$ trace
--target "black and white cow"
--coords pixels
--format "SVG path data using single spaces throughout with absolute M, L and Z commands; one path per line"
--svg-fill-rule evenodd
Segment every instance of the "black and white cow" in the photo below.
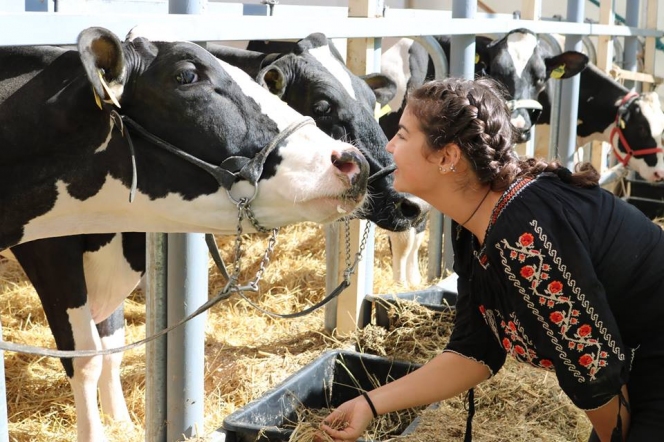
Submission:
M 38 291 L 59 349 L 99 349 L 105 347 L 95 326 L 113 313 L 129 291 L 125 280 L 98 278 L 96 286 L 85 279 L 84 269 L 90 255 L 102 246 L 116 257 L 122 257 L 128 235 L 80 235 L 118 231 L 235 233 L 237 222 L 236 199 L 257 193 L 250 206 L 260 225 L 269 228 L 302 221 L 326 223 L 357 210 L 365 200 L 369 164 L 353 145 L 332 139 L 237 68 L 220 61 L 197 45 L 185 42 L 152 42 L 144 38 L 122 44 L 116 36 L 102 28 L 90 28 L 80 33 L 77 52 L 53 47 L 0 47 L 0 189 L 0 250 L 10 246 Z M 99 378 L 110 378 L 99 357 L 62 360 L 71 381 L 77 408 L 90 413 L 78 422 L 78 441 L 104 441 L 95 391 Z M 112 417 L 129 418 L 123 404 L 107 403 L 102 395 L 103 408 Z M 51 281 L 62 281 L 62 270 L 76 278 L 67 278 L 67 286 L 49 291 Z M 252 160 L 266 146 L 274 146 L 263 165 Z M 135 264 L 122 258 L 115 263 L 124 269 Z M 47 247 L 29 248 L 47 237 Z M 239 168 L 224 169 L 230 157 Z M 255 230 L 249 222 L 245 231 Z
M 496 40 L 480 36 L 476 37 L 475 75 L 490 76 L 503 84 L 506 88 L 513 107 L 512 124 L 520 130 L 520 142 L 527 141 L 530 136 L 530 130 L 534 124 L 532 108 L 549 77 L 568 78 L 581 72 L 589 62 L 587 56 L 579 52 L 570 51 L 557 55 L 549 55 L 542 52 L 537 35 L 527 29 L 517 29 Z M 380 123 L 389 139 L 396 134 L 399 122 L 408 91 L 434 78 L 433 64 L 428 53 L 423 46 L 411 39 L 401 39 L 382 54 L 382 73 L 393 78 L 397 84 L 397 94 L 388 104 L 393 112 L 381 118 Z M 424 227 L 424 223 L 418 228 L 404 232 L 389 234 L 392 250 L 393 276 L 395 281 L 416 286 L 421 280 L 418 259 L 418 252 L 422 241 L 420 232 Z M 435 36 L 449 60 L 451 36 Z
M 384 148 L 388 140 L 375 119 L 375 110 L 388 102 L 396 93 L 396 86 L 389 76 L 377 73 L 359 76 L 352 73 L 346 66 L 342 57 L 331 40 L 321 33 L 314 33 L 296 43 L 282 42 L 250 42 L 247 50 L 220 45 L 208 44 L 207 49 L 219 58 L 242 69 L 300 113 L 311 116 L 322 130 L 335 138 L 346 140 L 360 149 L 368 160 L 371 175 L 392 164 L 392 157 Z M 374 222 L 377 226 L 390 231 L 404 231 L 422 219 L 422 209 L 429 207 L 418 198 L 397 192 L 392 188 L 393 176 L 389 174 L 378 180 L 370 182 L 368 186 L 369 200 L 362 217 Z
M 391 158 L 384 149 L 387 140 L 374 117 L 372 110 L 377 100 L 384 102 L 393 94 L 393 84 L 380 74 L 360 78 L 352 75 L 343 64 L 335 49 L 322 34 L 314 34 L 295 45 L 289 54 L 263 53 L 238 50 L 218 45 L 209 45 L 208 49 L 215 55 L 243 69 L 297 110 L 314 118 L 320 128 L 334 137 L 346 139 L 361 150 L 368 162 L 372 174 L 391 163 Z M 95 318 L 108 318 L 97 324 L 102 346 L 108 348 L 121 345 L 124 341 L 122 299 L 135 288 L 145 270 L 145 235 L 138 233 L 124 233 L 120 235 L 108 234 L 41 240 L 14 249 L 43 300 L 62 298 L 62 292 L 79 292 L 96 300 L 95 307 L 100 312 Z M 73 375 L 74 371 L 67 371 L 73 382 L 82 382 L 86 401 L 77 402 L 78 421 L 85 426 L 93 425 L 85 422 L 96 419 L 96 393 L 98 384 L 102 407 L 110 417 L 116 420 L 129 420 L 120 382 L 119 369 L 122 355 L 116 354 L 103 358 L 101 377 L 97 384 L 94 372 L 88 380 Z M 387 229 L 402 230 L 408 228 L 422 211 L 417 202 L 393 190 L 391 174 L 369 184 L 370 192 L 367 207 L 357 211 L 359 216 L 368 218 Z M 58 263 L 47 268 L 39 264 L 49 258 Z M 66 329 L 66 334 L 71 335 L 68 324 L 64 323 L 53 328 Z M 79 271 L 81 259 L 83 263 L 84 282 Z M 120 304 L 109 317 L 110 310 Z M 71 257 L 71 262 L 60 256 Z
M 639 94 L 629 90 L 599 69 L 590 63 L 580 76 L 577 135 L 577 146 L 582 146 L 592 141 L 608 142 L 617 160 L 630 169 L 635 171 L 644 179 L 651 182 L 664 182 L 664 148 L 662 138 L 664 130 L 664 116 L 658 94 L 653 92 Z M 544 107 L 538 124 L 542 124 L 542 130 L 536 128 L 537 148 L 548 146 L 548 141 L 551 106 L 550 91 L 546 90 L 540 95 L 539 100 Z M 549 152 L 539 151 L 537 155 L 544 156 Z

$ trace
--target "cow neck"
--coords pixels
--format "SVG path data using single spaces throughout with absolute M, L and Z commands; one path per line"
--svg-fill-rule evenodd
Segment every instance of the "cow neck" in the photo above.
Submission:
M 613 128 L 610 134 L 610 141 L 614 154 L 618 160 L 623 166 L 627 166 L 629 161 L 632 157 L 637 157 L 664 152 L 664 149 L 657 147 L 652 147 L 635 150 L 633 150 L 623 133 L 623 125 L 625 124 L 623 118 L 630 106 L 641 97 L 638 93 L 631 91 L 623 97 L 617 111 Z M 623 155 L 619 148 L 620 143 L 625 148 L 625 154 Z M 617 134 L 619 140 L 614 143 L 614 139 Z

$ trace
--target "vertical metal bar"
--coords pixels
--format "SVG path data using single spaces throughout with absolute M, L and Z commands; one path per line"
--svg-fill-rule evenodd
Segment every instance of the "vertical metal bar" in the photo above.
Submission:
M 453 77 L 462 77 L 468 79 L 474 79 L 474 63 L 476 50 L 475 45 L 475 41 L 476 35 L 456 35 L 451 37 L 450 54 L 450 75 Z M 453 264 L 451 219 L 449 217 L 444 219 L 443 234 L 444 239 L 443 270 L 445 273 L 452 272 Z M 454 0 L 452 14 L 452 18 L 474 18 L 477 10 L 477 0 Z
M 349 287 L 337 297 L 336 310 L 336 329 L 338 333 L 343 334 L 353 333 L 362 321 L 364 300 L 365 296 L 373 291 L 373 239 L 367 238 L 367 246 L 355 269 L 355 273 L 351 275 Z M 363 39 L 348 39 L 347 46 L 346 65 L 350 71 L 357 75 L 368 74 L 377 70 L 373 63 L 376 58 L 376 42 L 372 37 Z M 348 0 L 348 17 L 375 17 L 378 13 L 382 13 L 384 1 L 380 0 Z M 370 221 L 358 220 L 353 220 L 348 225 L 350 232 L 351 260 L 359 252 L 365 228 L 369 228 L 372 238 L 375 231 Z
M 167 389 L 166 374 L 166 335 L 146 344 L 146 354 L 145 358 L 147 370 L 146 377 L 145 432 L 145 440 L 152 442 L 166 442 L 166 393 Z M 150 336 L 166 328 L 166 272 L 167 238 L 166 234 L 160 233 L 148 233 L 146 244 L 146 335 Z
M 638 70 L 637 58 L 639 38 L 633 35 L 632 37 L 625 37 L 625 41 L 623 55 L 623 69 L 634 72 Z M 632 0 L 627 2 L 625 20 L 627 26 L 634 27 L 639 27 L 640 9 L 640 0 Z M 624 84 L 629 90 L 635 87 L 635 82 L 631 80 L 625 80 Z
M 170 332 L 167 338 L 167 442 L 179 441 L 182 436 L 192 437 L 197 435 L 196 429 L 203 430 L 204 418 L 204 370 L 205 324 L 206 314 L 202 314 Z M 176 324 L 207 301 L 208 295 L 208 269 L 207 248 L 203 234 L 168 234 L 167 312 L 168 326 Z
M 181 440 L 182 436 L 190 437 L 198 435 L 197 431 L 204 428 L 204 383 L 205 313 L 169 333 L 167 340 L 167 371 L 166 410 L 167 418 L 166 441 L 173 442 Z M 174 325 L 201 306 L 208 299 L 207 249 L 203 234 L 168 234 L 167 273 L 167 325 Z M 198 14 L 205 13 L 207 8 L 207 0 L 169 0 L 169 14 Z
M 9 442 L 8 419 L 7 404 L 6 391 L 5 374 L 4 351 L 0 351 L 0 442 Z M 0 340 L 2 340 L 2 326 L 0 322 Z
M 169 14 L 197 14 L 206 13 L 208 0 L 169 0 Z
M 325 226 L 325 245 L 326 267 L 326 293 L 330 293 L 339 283 L 342 276 L 339 266 L 340 260 L 340 229 L 341 225 L 338 221 Z M 324 310 L 324 326 L 326 330 L 331 331 L 336 327 L 336 323 L 338 304 L 336 297 L 326 305 Z
M 434 281 L 442 276 L 443 266 L 443 254 L 444 250 L 443 245 L 444 220 L 442 214 L 435 210 L 431 210 L 429 214 L 429 233 L 428 256 L 427 277 L 428 281 Z M 433 62 L 436 79 L 442 79 L 449 76 L 449 62 L 444 52 L 436 40 L 431 36 L 412 37 L 427 50 Z
M 563 165 L 571 170 L 574 168 L 574 154 L 576 149 L 577 139 L 576 131 L 577 127 L 578 111 L 578 100 L 580 85 L 580 76 L 577 75 L 570 78 L 563 80 L 561 86 L 562 94 L 562 98 L 560 106 L 560 114 L 568 116 L 561 120 L 558 128 L 559 140 L 558 151 L 560 160 Z M 581 23 L 584 21 L 584 12 L 585 0 L 568 0 L 567 15 L 567 21 Z M 582 51 L 582 40 L 580 35 L 566 35 L 565 50 L 571 50 Z

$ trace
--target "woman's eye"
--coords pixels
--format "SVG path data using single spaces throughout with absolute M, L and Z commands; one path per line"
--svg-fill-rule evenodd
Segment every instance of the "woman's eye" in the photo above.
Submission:
M 184 70 L 186 71 L 182 71 L 176 75 L 176 81 L 180 84 L 184 85 L 185 84 L 190 84 L 195 82 L 199 79 L 198 78 L 197 74 L 193 71 L 189 70 Z
M 331 107 L 329 102 L 325 100 L 320 100 L 314 104 L 313 109 L 315 115 L 328 115 L 331 111 Z

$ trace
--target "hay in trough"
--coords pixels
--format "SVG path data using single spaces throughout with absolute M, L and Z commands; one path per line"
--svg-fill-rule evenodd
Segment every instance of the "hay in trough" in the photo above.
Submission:
M 298 319 L 275 319 L 262 314 L 235 295 L 210 309 L 206 316 L 205 397 L 205 421 L 199 424 L 196 440 L 201 441 L 220 426 L 227 415 L 260 396 L 329 349 L 352 348 L 356 343 L 367 352 L 420 362 L 440 351 L 451 326 L 449 320 L 436 322 L 424 312 L 423 323 L 402 316 L 399 330 L 381 331 L 370 325 L 353 337 L 334 336 L 324 331 L 322 309 Z M 553 376 L 521 365 L 508 364 L 497 376 L 477 389 L 477 411 L 474 424 L 475 440 L 530 440 L 565 441 L 581 440 L 589 428 L 579 411 L 572 408 L 557 386 Z M 76 440 L 75 418 L 72 393 L 59 360 L 7 352 L 5 356 L 10 442 L 72 442 Z M 268 309 L 285 313 L 298 311 L 313 304 L 324 296 L 325 278 L 324 235 L 322 227 L 311 224 L 301 224 L 283 229 L 258 293 L 246 293 L 253 301 Z M 54 342 L 36 293 L 17 264 L 2 260 L 0 264 L 0 309 L 4 340 L 54 348 Z M 145 372 L 144 347 L 124 353 L 121 378 L 133 424 L 106 427 L 109 441 L 144 442 Z M 399 440 L 443 441 L 460 440 L 466 417 L 461 397 L 444 403 L 435 416 L 420 423 L 422 429 L 429 425 L 437 425 L 440 436 L 410 436 Z M 390 256 L 385 233 L 377 231 L 374 266 L 374 293 L 397 293 L 407 290 L 392 283 Z M 145 337 L 145 315 L 142 292 L 136 291 L 125 303 L 127 343 Z M 267 243 L 265 235 L 246 235 L 246 249 L 241 280 L 245 282 L 254 276 Z M 211 297 L 221 289 L 224 282 L 210 260 L 209 281 Z M 226 260 L 232 256 L 234 237 L 218 237 L 218 243 Z M 369 333 L 385 337 L 381 342 L 369 341 Z M 520 430 L 520 437 L 501 437 L 514 434 Z M 421 413 L 425 417 L 435 412 L 427 410 Z M 420 255 L 426 258 L 426 246 Z M 423 260 L 421 266 L 425 274 L 426 265 Z

